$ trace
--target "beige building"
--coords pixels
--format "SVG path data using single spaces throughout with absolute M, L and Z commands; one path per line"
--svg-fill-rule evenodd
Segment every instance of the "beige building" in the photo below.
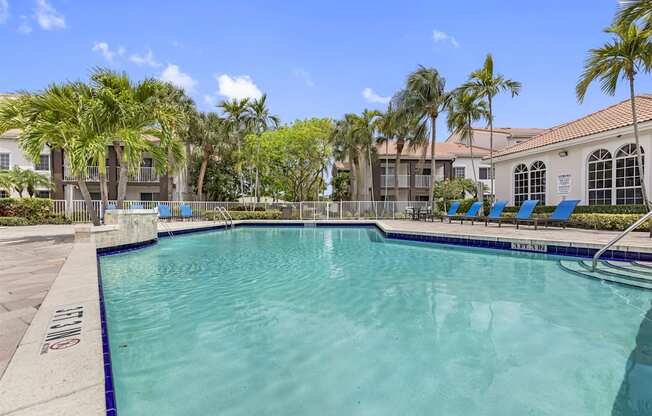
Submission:
M 583 205 L 607 205 L 638 204 L 642 203 L 640 180 L 637 169 L 630 100 L 626 100 L 571 122 L 552 128 L 530 139 L 503 150 L 494 155 L 496 175 L 496 198 L 507 200 L 514 205 L 520 205 L 525 199 L 539 199 L 547 205 L 555 205 L 563 199 L 579 199 Z M 636 100 L 641 150 L 643 154 L 644 179 L 647 189 L 650 189 L 652 168 L 648 155 L 652 148 L 652 95 L 639 95 Z

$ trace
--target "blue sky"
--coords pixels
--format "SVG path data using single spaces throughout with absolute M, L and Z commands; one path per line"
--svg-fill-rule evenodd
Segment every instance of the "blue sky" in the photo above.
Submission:
M 520 97 L 500 96 L 495 105 L 496 126 L 548 127 L 560 124 L 628 97 L 624 84 L 615 97 L 604 96 L 597 87 L 591 89 L 583 105 L 575 100 L 574 89 L 587 49 L 601 45 L 608 38 L 600 30 L 609 24 L 617 7 L 617 0 L 587 0 L 531 2 L 511 0 L 442 1 L 275 1 L 179 1 L 0 0 L 0 55 L 6 58 L 0 68 L 0 92 L 41 89 L 51 82 L 85 78 L 93 66 L 104 66 L 126 71 L 136 79 L 154 75 L 183 85 L 202 110 L 211 110 L 215 102 L 228 97 L 268 93 L 270 106 L 286 122 L 305 117 L 339 117 L 346 112 L 358 112 L 366 108 L 384 109 L 383 101 L 401 87 L 407 74 L 420 64 L 436 67 L 446 78 L 451 89 L 465 80 L 469 72 L 481 66 L 487 52 L 493 53 L 497 71 L 524 84 Z M 638 92 L 652 92 L 651 74 L 640 75 Z M 437 129 L 440 141 L 448 136 L 442 119 Z

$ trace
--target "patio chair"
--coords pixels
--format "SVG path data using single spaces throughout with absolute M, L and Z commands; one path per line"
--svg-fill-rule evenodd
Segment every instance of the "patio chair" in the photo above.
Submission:
M 516 221 L 517 229 L 520 223 L 524 225 L 533 224 L 535 231 L 539 225 L 543 225 L 546 227 L 550 224 L 559 224 L 565 229 L 566 225 L 580 200 L 565 200 L 560 202 L 550 216 L 543 218 L 534 218 L 519 220 Z
M 489 213 L 489 215 L 485 216 L 477 216 L 469 219 L 473 225 L 475 220 L 480 222 L 484 221 L 486 226 L 489 221 L 498 221 L 501 217 L 503 211 L 508 202 L 504 200 L 497 200 L 494 204 Z
M 159 219 L 170 219 L 172 216 L 171 209 L 169 205 L 165 204 L 158 204 L 158 213 Z
M 181 204 L 179 207 L 180 211 L 180 215 L 183 220 L 187 218 L 192 218 L 192 209 L 190 205 L 185 204 Z
M 108 203 L 106 209 L 107 210 L 112 210 L 117 209 L 117 205 L 114 203 Z
M 466 213 L 460 215 L 456 215 L 448 217 L 450 223 L 454 220 L 460 220 L 462 224 L 465 219 L 468 220 L 478 217 L 479 213 L 482 208 L 483 204 L 482 202 L 476 201 L 469 208 Z
M 447 218 L 453 217 L 457 215 L 457 212 L 460 206 L 460 202 L 458 201 L 454 201 L 450 206 L 446 214 L 445 214 L 441 216 L 440 217 L 442 223 L 446 217 Z
M 487 219 L 484 225 L 488 225 L 489 222 L 497 222 L 500 228 L 503 223 L 509 223 L 516 224 L 518 229 L 518 222 L 530 219 L 536 206 L 537 206 L 540 200 L 525 200 L 521 206 L 515 218 L 513 217 L 504 217 L 502 216 L 497 219 L 493 220 Z

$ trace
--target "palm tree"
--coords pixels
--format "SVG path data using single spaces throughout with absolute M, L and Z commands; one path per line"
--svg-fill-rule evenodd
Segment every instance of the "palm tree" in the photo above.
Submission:
M 491 54 L 487 54 L 483 67 L 471 73 L 468 81 L 460 88 L 467 89 L 471 93 L 485 98 L 488 104 L 488 120 L 490 135 L 490 155 L 491 179 L 490 192 L 493 199 L 494 193 L 494 177 L 493 173 L 494 169 L 493 154 L 493 99 L 499 92 L 509 92 L 513 98 L 518 95 L 522 86 L 521 82 L 506 79 L 503 75 L 494 73 L 494 66 L 493 59 Z
M 427 68 L 419 65 L 418 69 L 409 75 L 407 81 L 405 90 L 398 93 L 396 99 L 399 104 L 400 110 L 405 113 L 407 117 L 415 117 L 418 121 L 417 129 L 427 131 L 429 126 L 430 134 L 431 180 L 431 184 L 428 199 L 431 203 L 433 200 L 436 170 L 436 121 L 438 116 L 446 107 L 449 100 L 449 95 L 445 90 L 445 80 L 438 72 L 435 68 Z M 435 204 L 431 204 L 433 212 L 435 209 Z M 417 136 L 422 136 L 422 133 L 418 133 Z
M 10 194 L 13 187 L 13 182 L 10 173 L 10 171 L 0 171 L 0 190 L 5 191 L 8 195 Z
M 104 139 L 98 136 L 96 125 L 99 118 L 97 112 L 98 104 L 89 86 L 78 82 L 59 85 L 51 85 L 44 91 L 37 94 L 21 94 L 17 99 L 0 102 L 0 133 L 12 129 L 20 129 L 19 143 L 26 155 L 36 162 L 39 158 L 43 147 L 47 145 L 52 149 L 63 150 L 67 157 L 69 167 L 78 180 L 78 185 L 83 197 L 89 214 L 94 225 L 99 225 L 99 218 L 94 208 L 85 180 L 88 162 L 94 155 L 92 149 L 104 145 Z
M 27 192 L 30 197 L 34 196 L 37 188 L 46 188 L 51 191 L 52 187 L 52 184 L 49 177 L 46 176 L 29 169 L 24 169 L 22 173 L 23 182 L 25 186 Z
M 208 163 L 219 151 L 220 147 L 224 145 L 224 121 L 220 116 L 215 113 L 200 113 L 191 119 L 189 135 L 194 145 L 194 150 L 195 154 L 201 161 L 196 187 L 197 196 L 199 200 L 203 200 L 203 190 L 204 180 Z
M 261 98 L 253 100 L 249 102 L 249 111 L 250 113 L 248 122 L 251 131 L 256 134 L 259 134 L 272 128 L 276 128 L 280 123 L 280 118 L 276 115 L 272 115 L 266 103 L 267 95 L 263 94 Z M 260 185 L 259 170 L 257 166 L 255 168 L 255 189 L 256 201 L 260 203 Z M 256 158 L 258 157 L 259 149 L 258 145 Z
M 251 117 L 249 102 L 248 98 L 241 99 L 223 100 L 216 106 L 221 109 L 225 115 L 227 131 L 232 140 L 236 145 L 239 161 L 236 167 L 240 177 L 240 190 L 241 196 L 244 195 L 244 179 L 241 150 L 244 139 L 251 124 L 249 121 Z
M 652 1 L 648 0 L 621 0 L 620 3 L 621 7 L 616 16 L 615 23 L 629 25 L 639 20 L 641 20 L 645 25 L 645 29 L 649 29 L 652 28 Z
M 24 170 L 17 165 L 15 165 L 12 169 L 8 171 L 8 177 L 14 190 L 19 195 L 19 199 L 23 197 L 23 192 L 27 186 L 26 179 L 24 174 Z
M 458 135 L 470 148 L 471 161 L 474 178 L 474 182 L 477 186 L 477 176 L 475 168 L 473 152 L 473 131 L 472 124 L 482 119 L 488 119 L 489 116 L 487 103 L 480 97 L 462 89 L 455 91 L 454 96 L 449 105 L 447 123 L 449 130 L 453 133 Z
M 652 31 L 640 28 L 633 23 L 628 25 L 615 25 L 603 30 L 613 36 L 612 40 L 606 43 L 602 47 L 590 50 L 584 65 L 584 69 L 576 88 L 576 93 L 579 103 L 584 100 L 588 87 L 594 80 L 599 79 L 602 91 L 609 95 L 614 95 L 620 78 L 626 79 L 629 84 L 630 99 L 636 149 L 637 167 L 640 180 L 642 197 L 647 209 L 650 209 L 643 172 L 643 165 L 640 150 L 638 126 L 635 99 L 635 77 L 638 72 L 650 72 L 652 64 L 652 43 L 650 39 Z
M 336 121 L 331 137 L 334 149 L 334 155 L 337 160 L 351 163 L 351 194 L 352 200 L 360 200 L 360 194 L 359 194 L 361 175 L 359 174 L 360 148 L 357 135 L 353 134 L 356 115 L 348 113 L 344 115 L 343 119 Z
M 377 153 L 376 144 L 379 118 L 381 114 L 379 111 L 365 109 L 360 116 L 356 115 L 352 118 L 353 122 L 352 129 L 352 133 L 355 137 L 359 147 L 360 153 L 367 159 L 369 171 L 369 176 L 371 179 L 371 201 L 374 201 L 374 186 L 372 164 L 373 158 Z

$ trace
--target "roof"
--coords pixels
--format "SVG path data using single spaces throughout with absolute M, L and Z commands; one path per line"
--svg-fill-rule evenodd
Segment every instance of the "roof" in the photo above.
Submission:
M 526 141 L 505 149 L 494 154 L 494 158 L 564 142 L 570 141 L 595 134 L 628 126 L 633 124 L 630 99 L 587 115 L 578 119 L 550 129 Z M 652 121 L 652 95 L 643 94 L 636 96 L 636 109 L 638 122 Z
M 0 138 L 5 139 L 17 139 L 19 136 L 20 130 L 18 129 L 10 129 L 3 133 L 0 133 Z
M 530 138 L 537 135 L 543 133 L 549 129 L 537 128 L 525 128 L 503 127 L 494 127 L 493 130 L 494 134 L 506 135 L 512 138 Z M 459 140 L 459 135 L 455 133 L 451 133 L 445 142 L 453 142 Z M 491 132 L 489 128 L 474 127 L 472 131 L 486 133 Z
M 463 156 L 470 156 L 470 147 L 463 144 L 451 142 L 437 142 L 435 148 L 436 154 L 435 159 L 448 160 Z M 424 151 L 424 147 L 412 148 L 408 145 L 404 145 L 401 155 L 405 158 L 420 158 L 425 154 L 426 159 L 430 157 L 430 144 L 428 144 Z M 387 151 L 385 143 L 377 144 L 377 150 L 379 157 L 385 157 L 387 156 L 396 157 L 396 141 L 391 141 L 387 143 Z M 480 147 L 474 146 L 473 151 L 474 156 L 482 157 L 490 152 L 488 150 Z

